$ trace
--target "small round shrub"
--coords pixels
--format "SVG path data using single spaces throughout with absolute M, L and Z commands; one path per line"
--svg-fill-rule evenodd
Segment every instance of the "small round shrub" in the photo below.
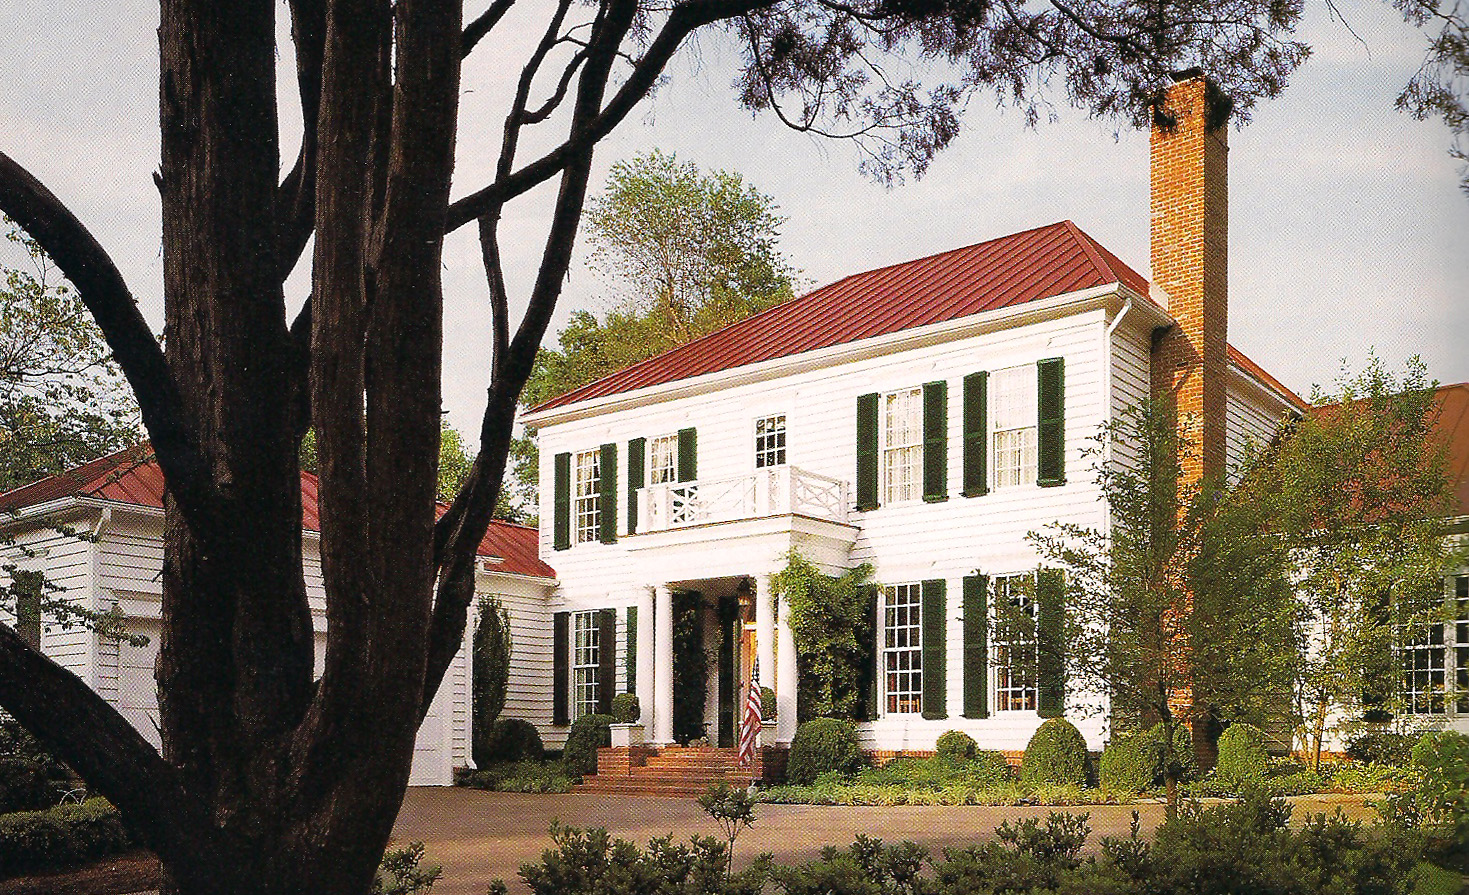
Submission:
M 1409 734 L 1374 731 L 1359 735 L 1351 740 L 1344 749 L 1349 758 L 1363 763 L 1401 767 L 1406 766 L 1410 760 L 1412 750 L 1418 738 Z
M 935 749 L 936 757 L 952 760 L 969 760 L 975 758 L 978 748 L 976 741 L 964 732 L 956 730 L 949 730 L 937 738 Z
M 855 726 L 850 721 L 828 718 L 818 718 L 799 725 L 792 742 L 787 762 L 787 778 L 790 783 L 804 785 L 813 784 L 822 773 L 832 772 L 847 774 L 854 773 L 860 764 L 860 754 Z
M 641 716 L 641 710 L 639 701 L 637 696 L 631 693 L 620 693 L 613 698 L 610 709 L 611 716 L 615 719 L 614 723 L 625 724 L 637 723 Z
M 544 751 L 543 742 L 537 729 L 531 722 L 523 719 L 502 717 L 495 720 L 484 737 L 476 736 L 475 764 L 482 768 L 497 762 L 538 761 L 542 759 Z
M 1123 736 L 1114 736 L 1105 748 L 1099 760 L 1098 771 L 1100 785 L 1103 790 L 1119 793 L 1138 793 L 1153 785 L 1157 776 L 1159 762 L 1146 733 Z
M 1225 730 L 1218 742 L 1218 758 L 1214 773 L 1219 782 L 1231 792 L 1238 792 L 1245 788 L 1262 785 L 1268 768 L 1268 755 L 1265 745 L 1265 734 L 1257 727 L 1244 723 L 1235 723 Z
M 569 772 L 575 775 L 584 776 L 595 774 L 597 767 L 597 749 L 610 746 L 610 725 L 613 721 L 612 716 L 607 714 L 588 714 L 577 718 L 570 727 L 564 751 L 564 760 Z
M 1021 781 L 1027 784 L 1086 785 L 1088 757 L 1086 742 L 1077 728 L 1063 719 L 1055 718 L 1044 722 L 1032 737 L 1025 750 L 1022 762 Z
M 777 705 L 776 694 L 772 688 L 762 686 L 760 689 L 761 711 L 762 721 L 772 721 L 776 719 Z
M 1174 727 L 1173 740 L 1174 771 L 1179 782 L 1186 782 L 1199 778 L 1199 769 L 1189 728 L 1184 723 L 1176 723 Z M 1164 729 L 1161 722 L 1151 727 L 1144 735 L 1144 745 L 1152 759 L 1154 766 L 1154 784 L 1165 783 L 1164 753 Z

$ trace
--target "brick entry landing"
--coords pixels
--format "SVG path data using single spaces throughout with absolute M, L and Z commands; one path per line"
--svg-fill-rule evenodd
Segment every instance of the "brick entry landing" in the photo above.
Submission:
M 583 793 L 693 798 L 703 794 L 712 784 L 723 783 L 732 787 L 746 786 L 753 780 L 775 781 L 783 774 L 787 750 L 768 747 L 760 748 L 754 769 L 739 766 L 736 749 L 707 747 L 671 747 L 631 746 L 598 749 L 598 773 L 585 778 L 573 791 Z

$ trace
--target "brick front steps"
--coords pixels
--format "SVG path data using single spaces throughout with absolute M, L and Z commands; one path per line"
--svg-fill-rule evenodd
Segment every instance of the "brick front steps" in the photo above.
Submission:
M 666 747 L 661 750 L 650 746 L 598 749 L 598 773 L 588 777 L 572 791 L 579 793 L 693 798 L 703 794 L 711 785 L 722 783 L 732 787 L 746 786 L 754 779 L 779 779 L 773 772 L 784 770 L 786 750 L 769 747 L 762 748 L 754 769 L 739 767 L 736 750 L 708 747 Z

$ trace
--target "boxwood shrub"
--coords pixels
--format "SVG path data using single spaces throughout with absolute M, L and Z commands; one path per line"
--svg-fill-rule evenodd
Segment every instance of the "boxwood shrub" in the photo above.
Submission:
M 1063 719 L 1055 718 L 1044 722 L 1032 737 L 1025 750 L 1022 762 L 1021 781 L 1028 784 L 1086 785 L 1088 776 L 1087 770 L 1088 758 L 1086 742 L 1077 728 Z
M 952 760 L 969 760 L 976 756 L 979 747 L 974 739 L 961 731 L 955 730 L 950 730 L 939 736 L 936 742 L 935 750 L 937 757 Z
M 1409 763 L 1412 750 L 1418 738 L 1410 734 L 1381 731 L 1371 731 L 1357 736 L 1350 740 L 1345 749 L 1347 757 L 1363 763 L 1403 767 Z
M 1099 760 L 1098 773 L 1100 786 L 1105 791 L 1123 794 L 1136 794 L 1154 785 L 1159 763 L 1153 749 L 1148 748 L 1151 741 L 1144 732 L 1125 736 L 1114 736 L 1104 749 Z
M 571 725 L 564 751 L 564 760 L 569 772 L 575 775 L 584 776 L 595 774 L 597 767 L 597 749 L 610 746 L 610 725 L 613 721 L 613 715 L 593 713 L 579 717 Z
M 1269 767 L 1269 759 L 1265 744 L 1265 735 L 1258 727 L 1244 723 L 1234 723 L 1224 731 L 1218 742 L 1218 758 L 1214 774 L 1220 784 L 1229 791 L 1238 792 L 1248 787 L 1262 785 Z
M 494 721 L 488 734 L 480 738 L 481 748 L 474 754 L 475 764 L 480 767 L 502 762 L 537 761 L 542 759 L 544 752 L 543 742 L 537 729 L 532 723 L 523 719 L 502 717 Z
M 787 778 L 789 782 L 806 785 L 814 782 L 821 774 L 834 771 L 845 774 L 855 773 L 860 764 L 860 753 L 855 726 L 849 721 L 830 718 L 817 718 L 800 725 L 793 739 L 788 757 Z
M 129 850 L 134 845 L 117 810 L 104 799 L 96 798 L 80 804 L 66 805 L 42 811 L 17 812 L 0 815 L 0 878 L 54 869 L 95 860 Z
M 640 701 L 636 695 L 624 692 L 616 695 L 612 701 L 610 713 L 614 719 L 614 723 L 625 724 L 637 723 L 641 715 Z

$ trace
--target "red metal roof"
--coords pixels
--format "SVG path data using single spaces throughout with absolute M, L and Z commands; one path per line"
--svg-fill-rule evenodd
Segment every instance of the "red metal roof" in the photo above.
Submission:
M 1460 515 L 1469 515 L 1469 382 L 1440 387 L 1437 393 L 1438 412 L 1437 429 L 1444 436 L 1447 446 L 1450 478 L 1456 483 L 1457 508 Z
M 1305 411 L 1310 407 L 1309 402 L 1284 385 L 1232 345 L 1227 345 L 1228 360 L 1239 366 L 1246 372 L 1264 384 L 1277 390 L 1300 410 Z
M 1121 281 L 1139 295 L 1148 296 L 1148 282 L 1068 220 L 1032 230 L 847 277 L 543 403 L 532 410 L 537 411 L 860 340 Z
M 88 497 L 162 509 L 164 488 L 163 474 L 145 445 L 118 452 L 0 495 L 0 510 L 17 510 L 50 502 L 65 497 Z M 503 559 L 503 563 L 491 563 L 485 570 L 553 579 L 556 572 L 538 557 L 538 529 L 496 520 L 492 522 L 478 550 L 478 556 Z M 302 472 L 302 529 L 319 532 L 318 495 L 319 481 L 313 473 Z

